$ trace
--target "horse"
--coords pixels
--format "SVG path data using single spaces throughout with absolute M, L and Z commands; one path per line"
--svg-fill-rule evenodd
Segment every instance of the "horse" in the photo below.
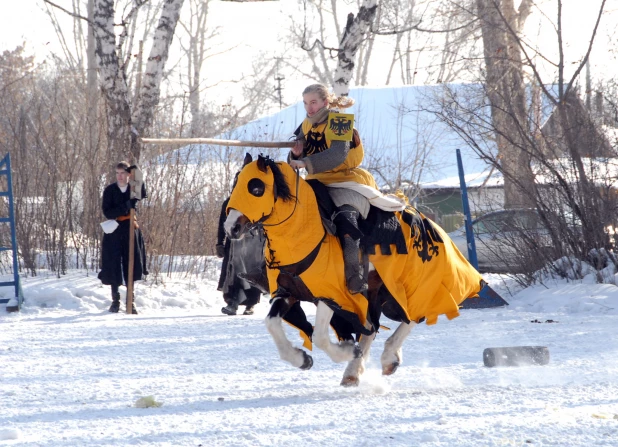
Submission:
M 380 327 L 379 320 L 381 314 L 400 324 L 386 342 L 381 357 L 382 375 L 392 375 L 402 363 L 402 344 L 414 326 L 424 321 L 429 325 L 435 324 L 440 314 L 452 319 L 459 315 L 459 304 L 469 297 L 477 296 L 484 283 L 480 274 L 472 267 L 443 230 L 420 212 L 408 205 L 404 210 L 389 214 L 391 221 L 385 226 L 397 226 L 398 241 L 369 246 L 366 265 L 369 287 L 366 294 L 351 294 L 345 284 L 342 249 L 338 238 L 323 225 L 314 189 L 288 164 L 260 156 L 241 170 L 228 204 L 225 231 L 233 238 L 241 238 L 244 233 L 261 226 L 266 238 L 265 255 L 272 306 L 264 322 L 274 341 L 281 359 L 301 369 L 310 369 L 314 359 L 302 349 L 295 348 L 287 338 L 282 326 L 284 320 L 299 329 L 306 348 L 311 349 L 313 343 L 337 363 L 348 362 L 340 385 L 347 386 L 358 385 L 372 343 Z M 300 300 L 317 304 L 314 328 L 307 320 L 300 306 Z M 336 344 L 329 337 L 329 326 L 333 328 L 339 340 Z

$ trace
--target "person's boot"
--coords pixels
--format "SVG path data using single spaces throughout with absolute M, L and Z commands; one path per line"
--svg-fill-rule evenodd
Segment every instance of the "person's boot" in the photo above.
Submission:
M 254 306 L 246 306 L 245 311 L 244 310 L 243 315 L 253 315 L 254 313 Z
M 120 295 L 117 291 L 116 293 L 112 293 L 112 303 L 109 309 L 109 312 L 113 313 L 117 313 L 119 312 L 120 300 Z
M 349 236 L 345 236 L 344 239 L 343 249 L 344 265 L 344 272 L 346 280 L 347 289 L 353 294 L 367 292 L 368 285 L 364 277 L 359 261 L 359 240 L 354 240 Z
M 238 306 L 233 304 L 227 304 L 226 306 L 221 309 L 221 311 L 223 314 L 230 315 L 236 315 L 237 313 Z

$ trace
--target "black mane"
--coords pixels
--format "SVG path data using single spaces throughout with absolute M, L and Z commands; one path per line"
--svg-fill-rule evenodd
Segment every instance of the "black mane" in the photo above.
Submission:
M 272 171 L 274 179 L 274 184 L 276 197 L 280 198 L 284 201 L 289 201 L 295 199 L 294 195 L 291 192 L 290 188 L 285 179 L 285 177 L 281 170 L 279 166 L 274 160 L 267 156 L 262 158 L 261 154 L 258 158 L 258 166 L 260 162 L 269 167 Z

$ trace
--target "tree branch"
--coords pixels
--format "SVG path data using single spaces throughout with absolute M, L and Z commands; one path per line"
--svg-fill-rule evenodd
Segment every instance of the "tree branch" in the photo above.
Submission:
M 88 18 L 75 13 L 64 8 L 56 4 L 49 0 L 42 0 L 46 3 L 64 12 L 73 17 L 83 20 L 87 22 L 93 26 L 96 26 L 96 24 L 88 19 Z
M 466 28 L 470 26 L 479 20 L 478 18 L 461 26 L 454 28 L 442 30 L 435 30 L 423 28 L 422 29 L 419 25 L 423 22 L 420 20 L 415 24 L 407 28 L 401 29 L 397 29 L 390 31 L 382 31 L 371 29 L 371 33 L 378 35 L 390 35 L 401 34 L 410 31 L 416 31 L 430 33 L 447 33 L 461 30 Z
M 591 52 L 592 48 L 600 22 L 606 1 L 607 0 L 603 0 L 599 10 L 599 12 L 592 35 L 590 39 L 588 49 L 582 61 L 577 69 L 573 75 L 567 86 L 567 90 L 565 92 L 565 96 L 571 88 L 575 80 L 579 75 L 584 66 L 585 66 Z

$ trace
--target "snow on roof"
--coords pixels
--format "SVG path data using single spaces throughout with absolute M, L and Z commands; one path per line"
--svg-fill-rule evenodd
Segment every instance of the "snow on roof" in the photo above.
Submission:
M 589 181 L 599 186 L 605 186 L 613 188 L 618 188 L 618 158 L 582 158 L 583 168 Z M 566 157 L 552 160 L 550 162 L 561 174 L 568 182 L 577 182 L 579 177 L 576 167 L 571 159 Z M 538 170 L 535 181 L 539 184 L 544 184 L 555 183 L 556 181 L 553 177 L 547 174 L 545 170 Z
M 597 185 L 614 188 L 618 188 L 618 158 L 582 158 L 583 167 L 589 180 Z M 475 173 L 465 174 L 465 180 L 468 188 L 481 187 L 502 187 L 504 183 L 503 175 L 495 169 L 488 178 L 489 172 Z M 578 180 L 578 175 L 571 159 L 567 158 L 557 158 L 548 162 L 568 181 L 573 183 Z M 460 181 L 458 176 L 452 176 L 438 181 L 421 183 L 421 188 L 460 188 Z M 556 183 L 555 177 L 549 175 L 544 167 L 539 166 L 533 167 L 535 174 L 535 182 L 540 185 Z
M 505 182 L 501 173 L 497 171 L 490 172 L 484 171 L 486 172 L 466 174 L 464 177 L 468 188 L 478 187 L 482 186 L 487 187 L 502 187 Z M 460 180 L 458 175 L 433 182 L 422 183 L 420 186 L 424 189 L 428 189 L 435 188 L 435 189 L 442 188 L 448 189 L 453 188 L 460 188 Z

